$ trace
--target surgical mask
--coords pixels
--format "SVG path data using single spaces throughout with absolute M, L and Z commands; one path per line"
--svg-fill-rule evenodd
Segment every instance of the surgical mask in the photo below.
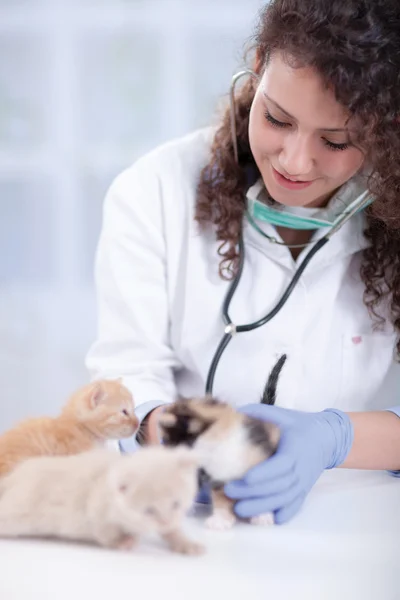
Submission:
M 247 215 L 250 222 L 254 227 L 256 220 L 269 223 L 277 227 L 283 227 L 298 230 L 315 230 L 327 227 L 331 228 L 348 213 L 350 213 L 366 195 L 367 191 L 359 178 L 354 178 L 342 186 L 331 199 L 328 205 L 323 208 L 295 207 L 278 204 L 272 206 L 268 204 L 268 195 L 261 179 L 247 192 Z M 373 200 L 372 195 L 369 204 Z

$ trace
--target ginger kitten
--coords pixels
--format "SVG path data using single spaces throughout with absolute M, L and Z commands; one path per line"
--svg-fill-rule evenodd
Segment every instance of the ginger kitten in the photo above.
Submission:
M 0 436 L 0 476 L 6 474 L 20 462 L 31 457 L 43 455 L 69 455 L 83 452 L 103 444 L 110 439 L 118 439 L 132 436 L 138 428 L 138 420 L 134 413 L 134 403 L 131 393 L 119 380 L 100 380 L 89 384 L 77 390 L 68 400 L 60 415 L 54 418 L 42 417 L 25 420 Z

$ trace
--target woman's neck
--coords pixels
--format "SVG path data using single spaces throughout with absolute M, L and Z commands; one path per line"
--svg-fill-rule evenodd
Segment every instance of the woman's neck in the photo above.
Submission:
M 277 231 L 284 242 L 291 245 L 304 244 L 309 243 L 313 234 L 313 230 L 300 230 L 290 229 L 283 227 L 276 227 Z M 289 248 L 293 258 L 296 260 L 303 248 Z

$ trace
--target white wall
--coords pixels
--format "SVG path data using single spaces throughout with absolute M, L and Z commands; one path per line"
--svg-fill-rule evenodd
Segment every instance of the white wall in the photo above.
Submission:
M 27 415 L 53 414 L 72 390 L 88 380 L 83 358 L 95 335 L 95 306 L 92 282 L 93 257 L 99 232 L 104 194 L 113 177 L 138 156 L 158 143 L 208 123 L 219 98 L 228 91 L 231 76 L 242 63 L 243 45 L 251 34 L 261 0 L 47 0 L 0 0 L 0 432 Z

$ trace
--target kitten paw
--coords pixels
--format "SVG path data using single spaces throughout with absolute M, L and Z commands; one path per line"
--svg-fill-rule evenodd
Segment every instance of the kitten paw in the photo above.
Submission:
M 204 546 L 200 544 L 189 539 L 178 530 L 174 530 L 172 531 L 163 533 L 162 538 L 164 539 L 171 551 L 182 554 L 193 555 L 198 555 L 203 554 L 206 550 Z
M 178 542 L 171 547 L 173 551 L 181 554 L 194 555 L 192 556 L 204 554 L 206 550 L 204 545 L 194 542 L 187 540 L 183 540 Z
M 274 517 L 273 513 L 266 513 L 253 517 L 249 520 L 252 525 L 263 526 L 271 526 L 275 524 Z
M 136 545 L 138 541 L 136 536 L 128 535 L 123 535 L 118 542 L 115 547 L 119 550 L 123 551 L 127 551 L 132 550 L 135 545 Z
M 236 519 L 234 515 L 230 513 L 226 512 L 216 512 L 205 520 L 205 524 L 208 529 L 216 531 L 226 531 L 232 528 L 236 521 Z

